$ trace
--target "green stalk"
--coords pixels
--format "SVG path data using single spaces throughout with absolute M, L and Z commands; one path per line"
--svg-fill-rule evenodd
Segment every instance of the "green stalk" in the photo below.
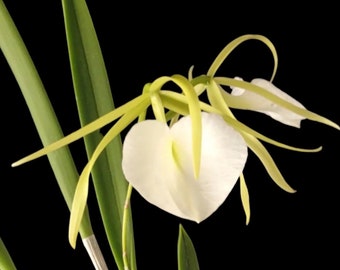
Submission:
M 38 73 L 26 47 L 10 15 L 2 0 L 0 0 L 0 47 L 14 75 L 23 95 L 43 145 L 45 146 L 63 137 L 63 134 L 57 118 Z M 79 175 L 68 147 L 64 147 L 54 152 L 48 154 L 48 159 L 66 203 L 70 210 L 73 198 Z M 92 227 L 90 221 L 88 210 L 86 210 L 80 229 L 80 233 L 83 238 L 87 237 L 93 234 Z
M 66 32 L 74 88 L 81 125 L 83 126 L 114 109 L 115 108 L 104 62 L 97 36 L 88 8 L 84 0 L 62 0 Z M 92 177 L 100 211 L 109 244 L 118 268 L 123 270 L 122 244 L 121 240 L 124 205 L 128 184 L 123 174 L 121 165 L 122 155 L 122 145 L 121 138 L 118 136 L 112 141 L 98 159 L 91 172 Z M 103 137 L 99 130 L 84 137 L 85 144 L 88 157 L 90 159 L 96 147 Z M 128 225 L 129 245 L 129 256 L 131 269 L 136 269 L 132 222 Z M 130 220 L 131 222 L 131 212 L 129 211 Z

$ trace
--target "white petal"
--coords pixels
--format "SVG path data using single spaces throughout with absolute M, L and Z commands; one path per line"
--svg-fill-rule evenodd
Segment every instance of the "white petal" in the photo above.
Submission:
M 170 194 L 167 190 L 167 182 L 172 180 L 172 175 L 175 170 L 175 164 L 168 161 L 172 159 L 171 146 L 172 142 L 169 127 L 165 124 L 159 121 L 153 120 L 146 120 L 135 125 L 130 129 L 125 138 L 123 146 L 123 155 L 122 166 L 124 174 L 128 181 L 146 200 L 153 204 L 159 204 L 162 209 L 170 209 L 175 207 L 174 203 Z
M 300 127 L 301 120 L 305 119 L 305 118 L 272 102 L 261 96 L 257 94 L 247 90 L 235 87 L 232 87 L 231 95 L 237 97 L 237 102 L 232 102 L 239 105 L 236 106 L 241 109 L 247 109 L 263 113 L 284 124 L 296 127 Z M 261 87 L 281 98 L 301 108 L 304 108 L 304 106 L 296 100 L 275 86 L 270 82 L 266 80 L 257 78 L 252 80 L 251 83 Z
M 123 147 L 123 168 L 126 178 L 132 185 L 146 200 L 164 210 L 179 217 L 199 222 L 210 216 L 226 199 L 239 177 L 244 167 L 247 157 L 247 147 L 241 135 L 225 123 L 221 117 L 214 114 L 202 113 L 202 145 L 201 170 L 198 180 L 194 177 L 191 136 L 191 118 L 187 116 L 182 118 L 170 128 L 165 124 L 152 119 L 134 125 L 126 136 Z

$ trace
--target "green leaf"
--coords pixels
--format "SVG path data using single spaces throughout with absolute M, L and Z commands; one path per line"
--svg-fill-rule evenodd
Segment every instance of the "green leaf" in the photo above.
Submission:
M 179 229 L 179 233 L 177 250 L 178 260 L 178 270 L 199 270 L 199 265 L 195 249 L 193 244 L 189 236 L 186 232 L 181 224 L 180 223 Z
M 85 0 L 62 0 L 68 46 L 73 82 L 81 125 L 84 126 L 110 111 L 114 109 L 114 104 L 105 65 L 93 22 L 87 6 Z M 122 222 L 125 197 L 128 184 L 124 177 L 121 167 L 122 143 L 119 135 L 113 139 L 100 156 L 93 167 L 91 167 L 91 173 L 100 210 L 104 226 L 109 243 L 117 265 L 119 269 L 123 269 L 122 248 L 121 238 L 122 230 Z M 88 157 L 90 160 L 98 144 L 104 138 L 99 130 L 92 133 L 84 138 Z M 131 253 L 129 255 L 131 268 L 136 269 L 134 249 L 130 247 Z M 134 247 L 132 221 L 129 225 L 130 246 Z
M 0 239 L 0 269 L 3 270 L 16 270 L 16 267 L 5 245 L 1 238 Z
M 24 97 L 43 145 L 47 145 L 63 137 L 62 131 L 54 111 L 39 75 L 23 41 L 11 17 L 2 0 L 0 0 L 0 47 L 14 75 Z M 79 176 L 75 165 L 69 150 L 66 146 L 48 155 L 49 161 L 63 196 L 69 208 L 71 207 L 73 196 Z M 88 212 L 86 211 L 80 229 L 81 237 L 86 237 L 93 234 Z

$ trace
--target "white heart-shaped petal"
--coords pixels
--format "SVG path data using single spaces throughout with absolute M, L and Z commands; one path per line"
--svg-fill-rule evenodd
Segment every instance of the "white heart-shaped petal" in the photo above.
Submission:
M 235 108 L 252 110 L 263 113 L 284 124 L 296 127 L 300 127 L 301 120 L 305 119 L 305 118 L 272 102 L 261 96 L 255 93 L 241 88 L 235 87 L 231 87 L 232 90 L 231 95 L 237 98 L 233 102 L 233 104 L 237 104 Z M 299 102 L 278 88 L 270 82 L 264 79 L 256 78 L 251 81 L 251 83 L 258 86 L 263 88 L 281 98 L 301 108 L 305 107 Z
M 191 133 L 191 120 L 189 116 L 183 117 L 170 128 L 164 123 L 154 120 L 147 120 L 134 125 L 126 136 L 123 146 L 123 158 L 122 165 L 125 176 L 129 182 L 147 201 L 168 212 L 179 217 L 199 222 L 210 216 L 226 199 L 242 172 L 247 158 L 247 147 L 241 135 L 231 127 L 218 115 L 202 112 L 202 139 L 201 170 L 197 180 L 194 176 Z

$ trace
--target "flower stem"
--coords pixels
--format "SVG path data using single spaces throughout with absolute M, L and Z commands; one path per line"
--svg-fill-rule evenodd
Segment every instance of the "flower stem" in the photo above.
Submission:
M 130 204 L 130 200 L 133 188 L 131 184 L 129 184 L 128 187 L 126 197 L 123 214 L 122 233 L 122 247 L 124 268 L 125 270 L 129 270 L 128 256 L 127 245 L 127 237 L 128 221 Z

